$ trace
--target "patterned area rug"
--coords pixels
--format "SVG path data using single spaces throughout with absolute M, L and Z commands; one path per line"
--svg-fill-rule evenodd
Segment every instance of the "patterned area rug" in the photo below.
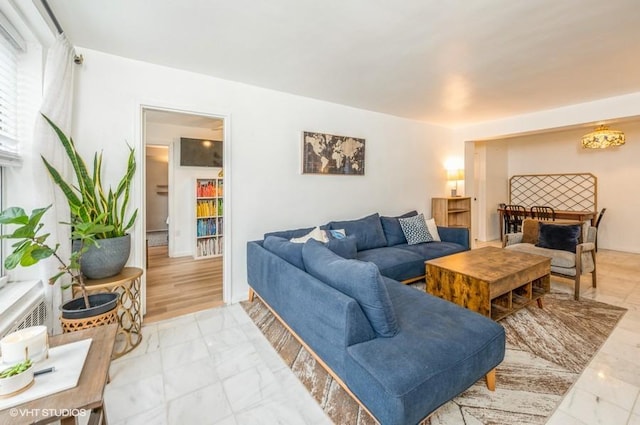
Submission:
M 576 302 L 570 294 L 551 293 L 544 297 L 544 309 L 540 309 L 534 304 L 498 322 L 505 327 L 507 337 L 505 361 L 497 368 L 497 387 L 495 392 L 488 391 L 482 379 L 466 391 L 440 408 L 421 423 L 427 425 L 484 424 L 488 425 L 543 424 L 554 411 L 567 391 L 612 331 L 626 309 L 586 299 Z M 334 423 L 342 425 L 377 424 L 331 377 L 280 323 L 257 297 L 253 303 L 242 302 L 243 308 Z

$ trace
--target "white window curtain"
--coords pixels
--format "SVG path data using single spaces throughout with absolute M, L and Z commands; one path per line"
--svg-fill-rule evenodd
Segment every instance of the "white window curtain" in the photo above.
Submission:
M 63 176 L 68 182 L 71 172 L 65 152 L 56 135 L 44 118 L 37 116 L 35 125 L 33 150 L 35 181 L 41 191 L 37 194 L 41 207 L 53 205 L 52 209 L 42 218 L 46 230 L 51 233 L 49 240 L 50 244 L 61 243 L 58 252 L 62 259 L 68 259 L 71 251 L 70 234 L 69 226 L 60 224 L 60 222 L 70 222 L 70 213 L 66 199 L 51 179 L 46 168 L 40 159 L 40 155 L 47 159 Z M 64 34 L 59 34 L 53 46 L 49 49 L 44 73 L 43 100 L 40 112 L 48 117 L 66 134 L 70 134 L 72 118 L 74 60 L 75 52 Z M 53 286 L 47 284 L 48 279 L 58 272 L 59 263 L 54 259 L 49 258 L 40 269 L 41 278 L 46 288 L 45 292 L 50 310 L 47 317 L 53 318 L 52 325 L 55 333 L 61 333 L 60 322 L 56 320 L 59 306 L 64 302 L 60 282 Z M 70 298 L 69 289 L 64 294 L 65 299 Z

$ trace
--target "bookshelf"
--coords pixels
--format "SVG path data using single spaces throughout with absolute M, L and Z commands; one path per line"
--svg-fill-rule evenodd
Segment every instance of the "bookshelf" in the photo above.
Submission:
M 204 258 L 217 257 L 223 255 L 223 231 L 224 227 L 223 218 L 224 203 L 223 196 L 223 178 L 197 178 L 195 182 L 195 197 L 196 201 L 195 212 L 195 245 L 194 258 L 199 259 Z
M 435 220 L 436 225 L 448 227 L 464 227 L 469 229 L 469 234 L 471 235 L 471 197 L 437 197 L 432 199 L 432 215 Z

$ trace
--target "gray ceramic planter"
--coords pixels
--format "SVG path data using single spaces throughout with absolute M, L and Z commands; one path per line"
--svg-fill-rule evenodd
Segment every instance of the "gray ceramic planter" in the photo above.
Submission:
M 83 255 L 81 261 L 81 271 L 86 278 L 91 279 L 100 279 L 113 276 L 119 273 L 124 267 L 129 258 L 131 246 L 131 239 L 129 234 L 121 237 L 97 240 L 100 247 L 91 246 Z M 78 248 L 78 244 L 74 241 L 74 249 Z

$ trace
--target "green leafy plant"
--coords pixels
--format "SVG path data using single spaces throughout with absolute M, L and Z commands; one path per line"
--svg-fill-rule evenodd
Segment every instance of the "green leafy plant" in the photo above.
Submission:
M 12 232 L 0 235 L 0 239 L 14 239 L 18 241 L 12 244 L 13 252 L 6 257 L 4 265 L 7 270 L 11 270 L 18 266 L 28 267 L 52 256 L 60 263 L 59 272 L 49 279 L 49 283 L 53 284 L 65 274 L 70 276 L 71 284 L 62 287 L 67 287 L 75 282 L 79 284 L 86 308 L 90 307 L 83 276 L 80 270 L 82 257 L 92 244 L 98 246 L 97 235 L 105 234 L 113 230 L 113 226 L 102 224 L 103 216 L 97 216 L 95 221 L 85 222 L 77 220 L 71 223 L 63 223 L 71 226 L 72 230 L 71 235 L 72 239 L 81 240 L 80 248 L 71 253 L 68 261 L 63 260 L 58 253 L 59 243 L 52 247 L 46 243 L 50 233 L 41 233 L 44 225 L 41 221 L 42 217 L 51 206 L 34 209 L 29 216 L 21 207 L 10 207 L 0 213 L 0 224 L 16 226 Z
M 68 202 L 72 216 L 75 218 L 74 223 L 93 223 L 111 226 L 111 230 L 95 235 L 95 239 L 103 239 L 124 236 L 134 224 L 137 216 L 137 209 L 126 219 L 127 208 L 129 200 L 131 183 L 136 167 L 134 149 L 129 146 L 129 153 L 126 171 L 114 192 L 111 187 L 105 192 L 102 182 L 102 154 L 95 153 L 93 159 L 93 166 L 91 175 L 85 162 L 78 152 L 72 139 L 67 137 L 47 116 L 43 115 L 44 119 L 48 122 L 57 135 L 73 168 L 77 184 L 67 183 L 58 171 L 43 156 L 42 159 L 54 182 L 62 191 Z
M 32 366 L 32 361 L 29 359 L 26 360 L 8 368 L 0 372 L 0 379 L 5 379 L 17 375 L 26 371 Z

